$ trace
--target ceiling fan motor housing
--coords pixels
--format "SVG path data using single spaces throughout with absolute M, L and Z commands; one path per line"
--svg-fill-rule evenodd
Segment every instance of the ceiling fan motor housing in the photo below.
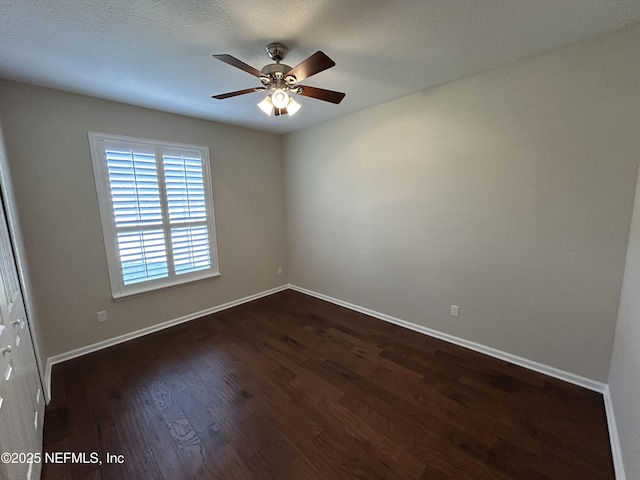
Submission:
M 291 76 L 287 77 L 284 76 L 293 68 L 287 65 L 279 63 L 267 65 L 260 70 L 265 75 L 260 77 L 260 79 L 265 86 L 269 86 L 276 89 L 280 88 L 285 89 L 295 83 L 295 77 Z
M 293 68 L 289 66 L 284 64 L 278 63 L 274 63 L 276 64 L 271 64 L 267 65 L 260 70 L 266 75 L 272 76 L 278 76 L 282 77 Z

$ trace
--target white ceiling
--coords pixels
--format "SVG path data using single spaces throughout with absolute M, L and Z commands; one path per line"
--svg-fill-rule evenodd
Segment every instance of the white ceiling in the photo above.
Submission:
M 462 77 L 549 50 L 640 21 L 640 1 L 634 0 L 301 0 L 1 0 L 0 5 L 0 73 L 1 77 L 146 107 L 278 133 L 289 132 Z M 255 93 L 220 101 L 211 99 L 211 95 L 261 85 L 257 78 L 212 58 L 211 54 L 228 53 L 259 69 L 271 62 L 263 48 L 273 40 L 288 44 L 290 51 L 284 63 L 294 66 L 317 50 L 323 50 L 338 65 L 300 83 L 347 93 L 340 106 L 309 98 L 296 97 L 303 109 L 294 117 L 267 117 L 255 106 L 265 94 Z

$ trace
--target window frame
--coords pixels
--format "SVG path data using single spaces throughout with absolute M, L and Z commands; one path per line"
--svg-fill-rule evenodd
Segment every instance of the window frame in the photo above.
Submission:
M 209 149 L 205 146 L 177 143 L 89 131 L 88 136 L 95 181 L 112 296 L 115 300 L 199 281 L 220 276 L 217 248 L 213 195 Z M 168 276 L 163 278 L 148 280 L 125 285 L 123 272 L 118 245 L 118 231 L 112 200 L 110 181 L 106 156 L 105 141 L 143 145 L 152 148 L 155 156 L 157 177 L 162 208 L 162 224 L 154 228 L 164 231 Z M 173 270 L 173 248 L 171 236 L 172 224 L 168 214 L 168 202 L 165 181 L 164 164 L 162 154 L 163 149 L 187 150 L 200 152 L 202 163 L 202 170 L 206 211 L 206 221 L 209 244 L 209 256 L 211 264 L 209 268 L 181 274 L 176 274 Z M 141 232 L 146 227 L 140 227 Z

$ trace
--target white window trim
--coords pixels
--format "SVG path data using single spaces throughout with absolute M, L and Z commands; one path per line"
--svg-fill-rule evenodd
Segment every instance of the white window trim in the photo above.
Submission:
M 148 293 L 158 290 L 186 284 L 220 276 L 218 259 L 213 198 L 213 191 L 210 168 L 209 150 L 207 146 L 202 146 L 169 142 L 95 132 L 89 130 L 88 135 L 97 193 L 107 262 L 112 293 L 112 297 L 116 300 Z M 169 277 L 141 282 L 128 285 L 124 285 L 123 274 L 117 246 L 117 233 L 111 198 L 110 186 L 104 145 L 105 141 L 144 143 L 154 147 L 157 157 L 159 148 L 165 147 L 170 148 L 194 150 L 200 151 L 203 159 L 203 180 L 205 184 L 205 193 L 210 254 L 211 268 L 203 270 L 177 275 L 170 271 Z M 166 231 L 168 227 L 164 219 L 162 228 Z M 167 248 L 167 258 L 173 253 Z M 159 177 L 159 182 L 164 179 Z

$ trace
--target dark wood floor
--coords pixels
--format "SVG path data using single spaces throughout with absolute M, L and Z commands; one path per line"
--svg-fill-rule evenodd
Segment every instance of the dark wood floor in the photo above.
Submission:
M 45 452 L 98 452 L 103 464 L 45 464 L 42 479 L 136 479 L 313 480 L 350 479 L 614 479 L 602 395 L 506 363 L 292 291 L 286 291 L 262 299 L 55 366 L 53 372 L 53 398 L 45 416 Z M 125 464 L 106 464 L 104 453 L 124 455 Z

